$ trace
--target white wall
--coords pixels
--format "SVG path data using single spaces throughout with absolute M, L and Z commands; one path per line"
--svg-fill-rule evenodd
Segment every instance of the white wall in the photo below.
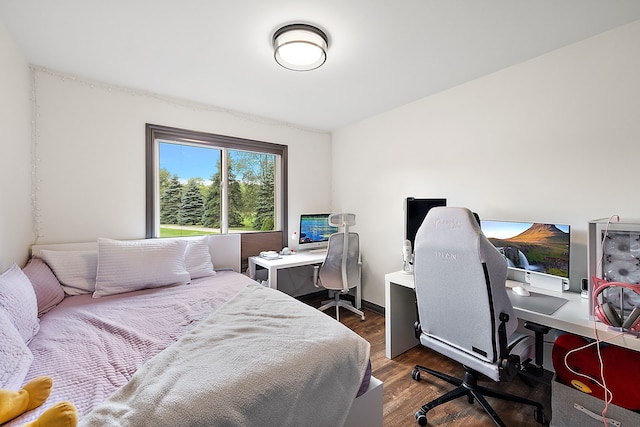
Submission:
M 587 222 L 615 214 L 630 218 L 640 218 L 640 204 L 636 187 L 640 166 L 640 20 L 630 24 L 441 93 L 343 128 L 333 134 L 333 209 L 357 213 L 359 224 L 353 230 L 360 233 L 363 257 L 363 299 L 384 306 L 384 274 L 401 268 L 401 252 L 403 237 L 403 198 L 408 197 L 447 197 L 449 205 L 469 207 L 485 219 L 526 220 L 570 224 L 572 228 L 571 271 L 572 289 L 579 289 L 579 280 L 587 275 Z
M 330 208 L 331 140 L 329 134 L 299 129 L 285 124 L 223 110 L 157 96 L 39 69 L 35 73 L 35 84 L 38 137 L 36 147 L 40 188 L 37 194 L 37 206 L 41 211 L 38 243 L 91 241 L 99 237 L 124 238 L 143 238 L 145 233 L 145 123 L 149 123 L 246 138 L 288 145 L 289 183 L 289 230 L 297 229 L 298 216 L 301 211 L 324 211 Z
M 0 274 L 14 262 L 22 266 L 27 259 L 29 245 L 33 238 L 32 225 L 31 194 L 31 122 L 30 81 L 28 65 L 25 58 L 7 31 L 4 24 L 0 19 L 0 173 Z

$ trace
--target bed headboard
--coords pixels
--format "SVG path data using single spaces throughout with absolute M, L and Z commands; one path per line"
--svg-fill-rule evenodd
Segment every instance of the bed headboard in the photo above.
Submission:
M 241 255 L 240 234 L 222 234 L 220 235 L 209 235 L 208 238 L 210 251 L 213 264 L 216 269 L 232 269 L 237 272 L 241 272 L 240 267 Z M 58 250 L 62 251 L 79 250 L 97 250 L 98 247 L 97 242 L 68 243 L 54 244 L 42 244 L 32 245 L 31 250 L 32 257 L 38 255 L 41 250 Z M 184 237 L 184 239 L 189 239 L 189 237 Z

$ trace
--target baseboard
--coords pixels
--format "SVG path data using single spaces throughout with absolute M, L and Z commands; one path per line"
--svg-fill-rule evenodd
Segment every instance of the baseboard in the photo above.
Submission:
M 313 292 L 295 297 L 297 299 L 303 302 L 306 302 L 314 300 L 314 299 L 327 298 L 327 290 L 323 289 L 315 292 Z
M 375 313 L 384 317 L 385 315 L 385 308 L 376 304 L 363 300 L 361 302 L 363 308 L 364 308 Z

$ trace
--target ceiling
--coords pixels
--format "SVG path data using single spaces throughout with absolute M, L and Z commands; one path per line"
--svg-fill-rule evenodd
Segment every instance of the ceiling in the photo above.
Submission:
M 640 0 L 412 0 L 108 0 L 0 0 L 0 18 L 30 63 L 77 77 L 184 99 L 289 123 L 306 128 L 330 132 L 351 123 L 502 69 L 640 18 Z M 324 30 L 329 36 L 328 60 L 323 67 L 309 72 L 289 71 L 275 64 L 271 43 L 273 33 L 282 25 L 295 22 L 311 23 Z

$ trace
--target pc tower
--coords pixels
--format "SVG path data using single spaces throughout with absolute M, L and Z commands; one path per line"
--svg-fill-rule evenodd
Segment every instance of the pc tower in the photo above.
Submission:
M 615 217 L 590 221 L 588 225 L 588 262 L 589 284 L 588 288 L 589 310 L 590 317 L 594 317 L 594 282 L 591 277 L 600 278 L 610 282 L 620 282 L 631 285 L 640 284 L 640 219 L 622 219 Z M 636 305 L 640 305 L 640 298 L 635 292 L 624 292 L 623 307 L 617 307 L 625 313 L 630 312 Z

